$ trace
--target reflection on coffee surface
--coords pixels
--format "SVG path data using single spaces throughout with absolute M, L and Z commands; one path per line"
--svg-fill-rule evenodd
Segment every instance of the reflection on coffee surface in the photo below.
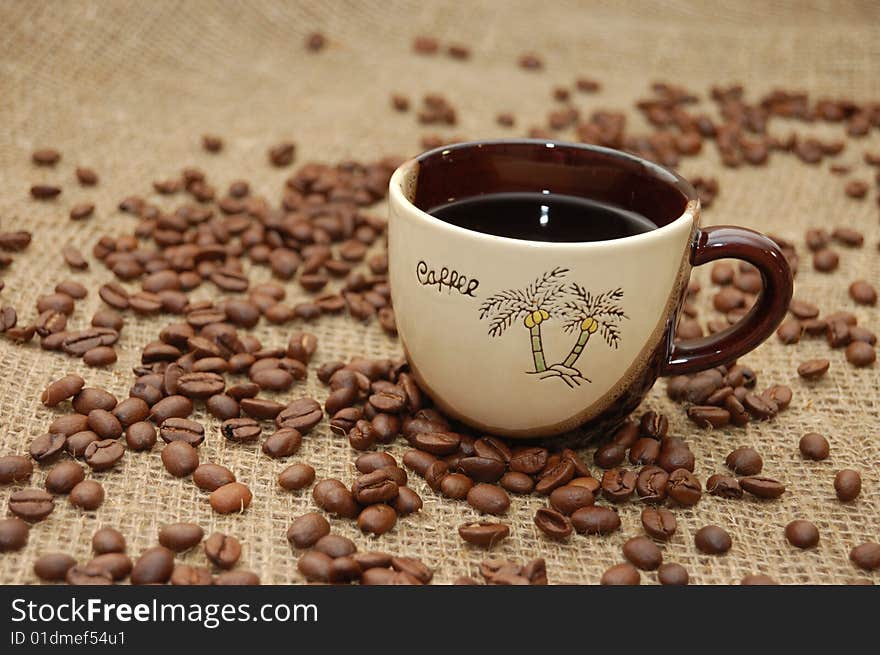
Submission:
M 639 234 L 656 229 L 656 225 L 642 215 L 616 206 L 585 198 L 560 194 L 533 192 L 516 192 L 481 195 L 454 201 L 431 209 L 429 213 L 447 223 L 482 233 L 517 239 L 552 242 L 585 242 L 611 240 Z

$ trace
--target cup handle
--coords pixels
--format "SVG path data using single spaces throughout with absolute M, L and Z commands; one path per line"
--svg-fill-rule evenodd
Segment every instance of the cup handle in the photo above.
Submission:
M 722 331 L 705 337 L 672 344 L 667 361 L 661 370 L 663 376 L 686 374 L 704 370 L 733 360 L 752 350 L 765 340 L 777 327 L 786 314 L 793 291 L 792 273 L 783 253 L 773 241 L 760 233 L 745 228 L 730 226 L 715 226 L 697 230 L 692 246 L 690 260 L 694 267 L 719 259 L 732 258 L 744 260 L 756 266 L 762 276 L 763 288 L 751 310 L 737 323 Z

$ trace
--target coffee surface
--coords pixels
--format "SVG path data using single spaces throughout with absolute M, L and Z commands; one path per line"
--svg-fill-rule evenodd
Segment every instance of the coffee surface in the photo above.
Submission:
M 560 194 L 533 192 L 488 194 L 454 201 L 431 209 L 428 213 L 445 222 L 478 232 L 516 239 L 551 242 L 591 242 L 617 239 L 650 231 L 657 227 L 652 221 L 637 213 L 590 199 Z

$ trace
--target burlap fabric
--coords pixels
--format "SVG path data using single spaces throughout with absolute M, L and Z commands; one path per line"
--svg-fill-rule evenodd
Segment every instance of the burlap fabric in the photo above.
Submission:
M 439 133 L 474 138 L 518 134 L 544 121 L 552 88 L 586 74 L 603 82 L 601 94 L 575 98 L 582 110 L 629 108 L 655 78 L 681 82 L 704 96 L 713 82 L 742 81 L 753 95 L 780 85 L 822 95 L 880 99 L 880 10 L 876 3 L 635 3 L 409 2 L 317 3 L 148 2 L 47 3 L 4 0 L 0 13 L 0 229 L 31 229 L 35 240 L 3 273 L 2 301 L 17 306 L 23 324 L 35 317 L 34 298 L 69 276 L 90 286 L 90 297 L 78 303 L 72 327 L 84 327 L 100 304 L 95 288 L 113 277 L 93 258 L 89 273 L 69 273 L 58 252 L 68 242 L 88 252 L 100 234 L 129 234 L 135 220 L 114 210 L 120 198 L 135 192 L 172 207 L 151 193 L 150 182 L 196 164 L 222 189 L 234 178 L 248 178 L 259 192 L 276 201 L 288 171 L 268 167 L 265 149 L 284 137 L 297 141 L 299 161 L 416 153 L 422 132 L 413 114 L 392 114 L 388 95 L 396 90 L 415 98 L 442 90 L 459 110 L 460 126 Z M 687 439 L 696 455 L 698 476 L 724 471 L 724 456 L 737 445 L 753 445 L 763 454 L 766 474 L 783 479 L 789 491 L 777 501 L 704 499 L 696 508 L 677 511 L 679 531 L 663 551 L 666 561 L 682 563 L 697 583 L 735 583 L 748 573 L 767 573 L 782 583 L 840 583 L 873 576 L 858 571 L 847 559 L 853 545 L 880 538 L 880 410 L 877 367 L 856 370 L 820 339 L 785 348 L 773 339 L 744 360 L 759 371 L 761 383 L 784 382 L 796 391 L 791 408 L 774 421 L 711 432 L 694 428 L 658 385 L 643 406 L 668 414 L 672 432 Z M 59 497 L 50 519 L 34 526 L 25 550 L 0 556 L 0 583 L 35 583 L 32 562 L 43 552 L 66 550 L 83 562 L 90 557 L 90 536 L 99 525 L 115 526 L 126 535 L 133 556 L 154 543 L 161 524 L 185 520 L 238 536 L 245 545 L 241 565 L 258 573 L 266 584 L 302 582 L 284 533 L 293 517 L 314 508 L 309 491 L 288 494 L 277 487 L 276 476 L 292 460 L 312 463 L 320 476 L 352 481 L 354 452 L 322 424 L 290 461 L 271 461 L 254 446 L 230 445 L 218 436 L 218 423 L 199 410 L 208 434 L 201 460 L 223 463 L 252 488 L 256 500 L 243 515 L 217 516 L 191 481 L 170 478 L 157 453 L 129 453 L 114 471 L 90 475 L 103 482 L 108 498 L 98 511 L 83 513 Z M 722 169 L 714 147 L 682 166 L 683 175 L 717 175 L 722 192 L 703 222 L 743 224 L 796 240 L 803 258 L 795 295 L 818 303 L 824 312 L 847 309 L 876 331 L 878 310 L 854 306 L 845 289 L 853 279 L 880 280 L 878 213 L 873 197 L 861 203 L 844 197 L 842 179 L 788 157 L 776 156 L 766 168 Z M 0 454 L 22 453 L 55 416 L 38 401 L 46 382 L 72 371 L 124 398 L 142 345 L 155 338 L 164 321 L 128 318 L 118 348 L 120 361 L 109 370 L 91 370 L 67 356 L 0 340 Z M 474 573 L 487 552 L 462 544 L 455 527 L 478 516 L 466 503 L 444 500 L 411 475 L 425 508 L 379 539 L 365 538 L 349 520 L 332 520 L 334 532 L 353 538 L 361 548 L 418 556 L 435 569 L 437 583 Z M 543 498 L 515 496 L 509 516 L 513 535 L 492 554 L 520 560 L 544 556 L 553 583 L 597 583 L 604 569 L 622 560 L 621 543 L 641 531 L 637 503 L 621 506 L 623 530 L 605 538 L 575 536 L 565 544 L 549 542 L 531 521 Z M 321 341 L 316 363 L 337 358 L 397 355 L 400 347 L 376 326 L 324 318 L 312 328 Z M 862 249 L 842 249 L 840 271 L 828 276 L 811 271 L 801 235 L 807 226 L 855 226 L 868 236 Z M 411 55 L 410 39 L 420 32 L 473 47 L 469 62 Z M 733 549 L 723 557 L 702 556 L 693 546 L 693 533 L 706 524 L 720 524 L 733 535 Z M 782 528 L 795 517 L 813 520 L 822 532 L 820 546 L 805 553 L 786 544 Z M 861 470 L 865 489 L 857 502 L 843 505 L 834 498 L 833 473 L 845 467 Z M 798 454 L 797 439 L 811 429 L 829 436 L 833 454 L 824 462 L 806 462 Z M 868 180 L 874 173 L 860 162 L 865 148 L 880 148 L 876 129 L 870 139 L 850 142 L 838 161 L 855 166 L 854 177 Z M 829 375 L 808 385 L 794 372 L 799 361 L 816 355 L 832 359 Z M 41 145 L 59 148 L 65 157 L 54 170 L 31 166 L 28 153 Z M 55 202 L 30 201 L 28 186 L 41 181 L 63 184 L 65 193 Z M 535 50 L 546 58 L 546 71 L 529 74 L 515 65 L 524 50 Z M 74 181 L 75 165 L 93 166 L 102 177 L 99 187 L 83 190 Z M 97 203 L 96 216 L 79 224 L 67 219 L 68 208 L 82 199 Z M 316 28 L 329 35 L 329 47 L 318 55 L 305 53 L 303 37 Z M 224 136 L 227 148 L 219 156 L 201 152 L 198 138 L 206 131 Z M 254 332 L 266 345 L 286 344 L 286 330 L 262 325 Z M 313 376 L 283 398 L 326 394 Z M 510 133 L 494 124 L 498 111 L 513 111 L 520 124 Z M 843 128 L 819 126 L 809 132 L 841 136 Z M 200 550 L 179 557 L 181 561 L 205 564 Z M 211 297 L 216 289 L 206 283 L 192 297 Z M 15 487 L 0 487 L 0 505 L 4 506 Z M 42 486 L 46 470 L 38 469 L 31 486 Z M 711 291 L 699 300 L 709 318 Z M 265 268 L 256 268 L 253 279 L 268 278 Z

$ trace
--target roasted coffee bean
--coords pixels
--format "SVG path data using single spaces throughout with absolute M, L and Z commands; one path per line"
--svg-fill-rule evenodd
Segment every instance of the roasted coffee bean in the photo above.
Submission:
M 535 514 L 534 521 L 537 527 L 547 536 L 553 539 L 565 539 L 570 535 L 573 529 L 570 519 L 562 513 L 550 508 L 539 508 Z
M 164 422 L 170 418 L 185 418 L 191 414 L 193 410 L 193 402 L 188 398 L 181 395 L 173 395 L 163 398 L 151 406 L 151 410 L 150 419 L 156 424 L 161 426 Z
M 540 477 L 535 486 L 535 492 L 542 494 L 548 494 L 553 490 L 568 483 L 574 477 L 575 471 L 575 467 L 574 462 L 569 458 L 561 459 L 551 467 L 548 462 L 547 467 L 541 472 Z
M 51 383 L 43 392 L 41 396 L 41 400 L 46 407 L 55 407 L 64 400 L 75 396 L 83 389 L 85 382 L 81 376 L 73 374 L 69 374 Z
M 46 477 L 45 484 L 47 491 L 54 494 L 64 494 L 69 493 L 74 486 L 85 479 L 85 473 L 82 467 L 74 461 L 65 461 L 59 463 L 50 470 Z
M 92 549 L 98 555 L 106 553 L 124 553 L 126 549 L 126 543 L 122 534 L 113 528 L 103 527 L 98 530 L 93 534 L 92 541 Z
M 677 523 L 673 513 L 667 509 L 663 508 L 647 508 L 641 512 L 641 521 L 644 529 L 647 534 L 652 537 L 659 540 L 668 541 L 674 534 L 677 528 Z
M 158 540 L 161 545 L 170 550 L 176 552 L 182 552 L 191 548 L 199 544 L 204 536 L 204 532 L 202 528 L 196 524 L 192 523 L 174 523 L 162 526 L 159 531 L 158 536 Z
M 253 586 L 261 584 L 259 576 L 253 572 L 241 569 L 221 572 L 214 579 L 214 585 Z
M 238 442 L 250 442 L 258 439 L 261 433 L 261 426 L 257 420 L 250 418 L 234 418 L 224 421 L 221 427 L 221 434 L 228 440 Z
M 174 392 L 190 398 L 199 399 L 205 399 L 216 394 L 222 393 L 225 387 L 225 381 L 223 377 L 217 373 L 207 372 L 194 372 L 192 373 L 185 373 L 178 378 L 176 388 Z
M 68 414 L 56 418 L 49 426 L 48 431 L 49 435 L 54 435 L 59 434 L 68 436 L 88 429 L 88 417 L 81 414 Z
M 182 440 L 176 440 L 167 444 L 161 451 L 161 459 L 167 471 L 175 477 L 186 477 L 193 473 L 199 465 L 199 461 L 198 454 L 195 448 L 187 442 Z
M 702 493 L 702 487 L 698 479 L 689 471 L 685 469 L 678 469 L 671 472 L 667 484 L 667 495 L 674 500 L 680 505 L 685 506 L 691 506 L 696 504 L 700 500 Z
M 49 553 L 41 556 L 35 561 L 33 569 L 36 576 L 42 580 L 53 582 L 64 581 L 68 570 L 76 564 L 76 559 L 65 553 Z
M 105 439 L 90 443 L 85 450 L 84 457 L 87 464 L 95 471 L 100 471 L 112 468 L 115 464 L 121 460 L 125 452 L 125 446 L 119 441 L 115 439 Z
M 39 462 L 46 462 L 50 461 L 54 458 L 66 447 L 67 437 L 61 433 L 47 433 L 36 438 L 32 441 L 29 449 L 29 453 L 32 458 Z
M 66 573 L 65 579 L 68 584 L 77 586 L 92 585 L 113 585 L 113 578 L 110 572 L 100 566 L 94 566 L 90 563 L 85 565 L 75 565 L 68 569 Z
M 423 504 L 421 498 L 412 490 L 404 486 L 400 486 L 398 490 L 398 495 L 394 500 L 392 504 L 393 508 L 397 511 L 398 515 L 405 516 L 421 510 Z
M 502 489 L 496 486 L 484 483 L 478 483 L 471 488 L 467 495 L 467 502 L 475 509 L 480 512 L 489 514 L 498 515 L 506 513 L 510 505 L 510 499 L 506 492 Z
M 320 539 L 325 536 L 330 534 L 330 525 L 324 517 L 317 513 L 311 512 L 298 517 L 293 522 L 288 530 L 287 535 L 288 541 L 297 548 L 310 548 Z
M 239 403 L 241 410 L 251 418 L 259 420 L 274 420 L 285 409 L 285 405 L 271 400 L 258 398 L 242 398 Z M 238 418 L 238 413 L 236 416 L 231 418 Z
M 131 582 L 135 585 L 164 583 L 168 581 L 174 568 L 174 557 L 172 552 L 164 547 L 159 546 L 150 548 L 143 552 L 134 565 L 131 572 Z
M 859 367 L 866 367 L 872 365 L 876 360 L 876 352 L 873 346 L 862 341 L 852 341 L 846 348 L 845 355 L 848 362 L 854 366 Z
M 813 523 L 805 520 L 795 520 L 787 524 L 784 532 L 786 539 L 794 546 L 798 548 L 805 549 L 814 547 L 818 544 L 820 537 L 818 529 Z
M 275 420 L 277 426 L 291 428 L 295 429 L 302 434 L 306 434 L 318 424 L 323 417 L 323 412 L 319 403 L 311 398 L 302 398 L 289 403 L 285 409 L 278 414 Z
M 815 251 L 813 255 L 813 265 L 814 269 L 820 272 L 830 272 L 836 270 L 839 264 L 839 257 L 837 253 L 829 248 L 822 248 Z
M 429 453 L 415 449 L 410 449 L 405 452 L 403 458 L 403 463 L 424 478 L 427 471 L 432 464 L 437 461 L 435 457 Z
M 458 531 L 461 538 L 465 541 L 471 544 L 486 548 L 491 548 L 504 539 L 509 535 L 510 529 L 508 525 L 499 523 L 483 522 L 477 522 L 475 523 L 468 523 L 459 527 Z
M 652 438 L 644 437 L 635 442 L 630 449 L 629 456 L 630 463 L 637 465 L 645 465 L 654 464 L 660 453 L 660 442 Z
M 204 440 L 204 427 L 198 422 L 183 418 L 171 417 L 162 422 L 159 430 L 159 434 L 165 443 L 170 443 L 174 441 L 183 441 L 194 447 L 200 445 Z
M 444 496 L 454 500 L 461 500 L 465 499 L 473 486 L 474 482 L 471 478 L 466 475 L 459 473 L 452 473 L 443 477 L 440 483 L 440 490 Z
M 828 322 L 825 332 L 826 339 L 830 347 L 834 348 L 838 348 L 846 346 L 850 343 L 852 339 L 849 325 L 844 320 L 836 320 Z
M 313 498 L 318 507 L 332 514 L 352 519 L 358 515 L 359 509 L 350 490 L 343 485 L 339 480 L 327 479 L 317 483 L 312 492 Z
M 495 482 L 499 480 L 505 472 L 506 468 L 505 464 L 502 460 L 484 457 L 475 456 L 461 458 L 458 463 L 458 466 L 464 474 L 476 482 Z
M 531 475 L 543 470 L 547 463 L 548 453 L 547 449 L 534 447 L 519 449 L 512 453 L 509 463 L 510 470 Z
M 69 495 L 69 499 L 72 505 L 88 511 L 96 510 L 103 502 L 105 495 L 104 489 L 100 483 L 94 480 L 85 480 L 76 485 L 71 491 Z
M 704 553 L 714 555 L 723 554 L 730 550 L 732 543 L 730 535 L 723 529 L 714 525 L 704 527 L 697 531 L 694 537 L 694 541 L 697 549 Z
M 567 516 L 569 516 L 582 507 L 593 505 L 595 500 L 592 492 L 584 487 L 571 484 L 556 488 L 552 491 L 549 497 L 550 505 L 556 510 Z
M 227 514 L 235 512 L 243 512 L 250 504 L 252 500 L 252 493 L 247 486 L 239 482 L 230 482 L 214 490 L 209 497 L 209 501 L 215 512 L 222 514 Z
M 140 421 L 129 426 L 126 430 L 125 435 L 128 448 L 136 451 L 149 450 L 155 445 L 157 438 L 155 426 L 145 421 Z
M 600 585 L 613 586 L 632 586 L 640 584 L 640 574 L 637 568 L 627 562 L 609 567 L 603 574 L 600 581 Z
M 9 455 L 5 456 L 0 456 L 0 484 L 7 484 L 29 480 L 33 472 L 33 465 L 29 459 L 23 456 L 15 455 Z
M 759 474 L 763 467 L 763 461 L 759 453 L 754 449 L 750 447 L 740 447 L 728 454 L 725 461 L 726 465 L 732 470 L 739 475 L 751 476 Z
M 72 246 L 64 246 L 61 251 L 62 256 L 66 264 L 71 268 L 75 270 L 83 270 L 88 269 L 89 265 L 87 261 L 79 250 Z
M 827 371 L 830 365 L 829 359 L 813 359 L 800 364 L 797 369 L 798 375 L 807 380 L 813 380 L 822 377 Z
M 108 411 L 113 410 L 117 404 L 117 399 L 111 394 L 103 389 L 91 388 L 84 388 L 73 399 L 72 404 L 75 410 L 80 413 L 88 415 L 93 410 L 98 409 Z
M 604 469 L 609 469 L 619 466 L 623 461 L 626 455 L 626 450 L 623 446 L 612 441 L 603 445 L 597 449 L 594 455 L 594 461 L 597 466 Z M 659 452 L 659 443 L 657 449 Z
M 281 458 L 289 456 L 297 452 L 302 442 L 302 438 L 300 434 L 297 430 L 290 428 L 280 428 L 263 442 L 262 447 L 262 451 L 269 456 L 275 458 Z
M 311 550 L 304 553 L 299 559 L 297 563 L 297 568 L 307 581 L 314 582 L 331 582 L 333 559 L 325 554 L 318 551 Z
M 6 332 L 16 327 L 17 320 L 17 315 L 16 311 L 12 306 L 5 305 L 0 308 L 0 332 Z
M 45 491 L 38 489 L 23 489 L 13 493 L 9 498 L 8 503 L 8 510 L 25 521 L 36 522 L 43 520 L 54 510 L 54 500 L 51 494 Z
M 743 492 L 739 482 L 735 477 L 723 475 L 715 474 L 706 479 L 706 490 L 709 494 L 729 499 L 737 499 L 742 498 Z
M 636 482 L 636 492 L 642 501 L 650 503 L 658 503 L 663 501 L 666 497 L 669 474 L 663 469 L 657 466 L 651 465 L 647 465 L 639 471 Z
M 32 198 L 39 200 L 46 200 L 53 199 L 61 193 L 62 189 L 58 186 L 46 184 L 37 184 L 31 186 L 30 191 Z
M 175 565 L 170 578 L 170 584 L 178 586 L 204 586 L 214 584 L 214 579 L 209 570 L 203 567 L 199 567 L 182 564 Z
M 619 516 L 617 512 L 610 508 L 598 506 L 586 506 L 577 510 L 572 514 L 571 519 L 574 528 L 579 532 L 589 534 L 608 534 L 619 529 L 621 524 Z
M 198 466 L 192 473 L 193 481 L 200 489 L 208 491 L 213 491 L 222 486 L 236 481 L 234 473 L 227 468 L 218 464 L 206 463 Z
M 524 494 L 530 494 L 534 488 L 534 482 L 532 478 L 524 473 L 511 471 L 504 474 L 499 481 L 500 486 L 511 493 Z
M 853 548 L 850 553 L 850 560 L 857 566 L 867 571 L 873 571 L 880 568 L 880 544 L 868 542 L 859 545 Z
M 356 469 L 362 473 L 370 473 L 376 470 L 393 466 L 396 466 L 396 460 L 389 454 L 385 452 L 380 452 L 376 451 L 359 455 L 355 462 Z
M 856 326 L 849 327 L 849 335 L 852 343 L 857 341 L 866 343 L 872 346 L 876 345 L 877 341 L 877 336 L 872 332 L 864 327 Z
M 384 504 L 374 504 L 367 507 L 358 515 L 357 524 L 360 530 L 379 536 L 391 530 L 397 522 L 397 514 L 394 509 Z
M 13 516 L 12 518 L 0 519 L 0 553 L 16 551 L 22 549 L 27 544 L 30 527 L 24 520 Z
M 674 563 L 665 563 L 660 566 L 658 570 L 658 580 L 661 585 L 667 585 L 678 586 L 687 585 L 689 581 L 689 576 L 686 569 L 681 565 Z
M 874 306 L 877 302 L 877 291 L 871 284 L 864 280 L 857 280 L 850 285 L 848 290 L 850 296 L 857 304 Z
M 662 553 L 659 547 L 650 539 L 646 537 L 633 537 L 626 541 L 623 546 L 623 554 L 625 558 L 638 568 L 642 570 L 656 570 L 662 563 Z
M 776 332 L 777 336 L 782 343 L 788 345 L 799 343 L 803 330 L 803 326 L 798 320 L 790 319 L 785 321 L 777 328 Z
M 852 228 L 846 227 L 837 227 L 832 231 L 831 236 L 834 240 L 843 245 L 851 247 L 862 247 L 864 240 L 864 235 L 860 232 Z
M 740 479 L 740 484 L 743 490 L 757 497 L 768 499 L 776 498 L 782 495 L 785 490 L 785 485 L 780 482 L 773 479 L 759 476 L 749 476 Z
M 237 563 L 240 557 L 242 549 L 241 543 L 234 537 L 218 532 L 214 532 L 204 541 L 203 546 L 206 557 L 217 567 L 223 569 L 230 569 Z
M 127 428 L 135 423 L 145 421 L 149 415 L 149 407 L 146 402 L 139 398 L 131 397 L 118 403 L 114 408 L 112 412 L 123 428 Z
M 419 449 L 435 455 L 447 455 L 453 453 L 459 448 L 460 438 L 459 434 L 448 432 L 423 432 L 415 435 L 410 441 L 413 446 Z M 503 472 L 504 465 L 501 461 L 502 471 Z
M 123 427 L 115 415 L 104 409 L 93 409 L 88 414 L 88 427 L 100 437 L 106 439 L 117 439 L 122 435 Z
M 721 379 L 711 371 L 707 371 L 692 377 L 685 388 L 684 399 L 688 402 L 697 405 L 702 405 L 721 385 Z
M 445 461 L 439 460 L 434 460 L 427 468 L 424 475 L 426 483 L 435 491 L 439 491 L 443 480 L 449 473 L 449 466 Z
M 811 432 L 803 435 L 799 443 L 799 447 L 800 451 L 804 457 L 817 461 L 825 460 L 829 455 L 830 451 L 830 447 L 826 438 L 818 433 Z
M 601 487 L 603 496 L 610 501 L 615 503 L 622 502 L 629 498 L 635 490 L 637 479 L 636 473 L 631 470 L 616 468 L 605 471 L 602 478 Z
M 843 469 L 836 474 L 834 480 L 834 487 L 838 499 L 843 502 L 849 502 L 856 499 L 860 495 L 862 483 L 860 474 L 856 471 L 849 469 Z
M 668 421 L 665 416 L 653 411 L 649 411 L 641 416 L 639 427 L 641 435 L 647 437 L 659 440 L 666 436 L 668 429 Z

